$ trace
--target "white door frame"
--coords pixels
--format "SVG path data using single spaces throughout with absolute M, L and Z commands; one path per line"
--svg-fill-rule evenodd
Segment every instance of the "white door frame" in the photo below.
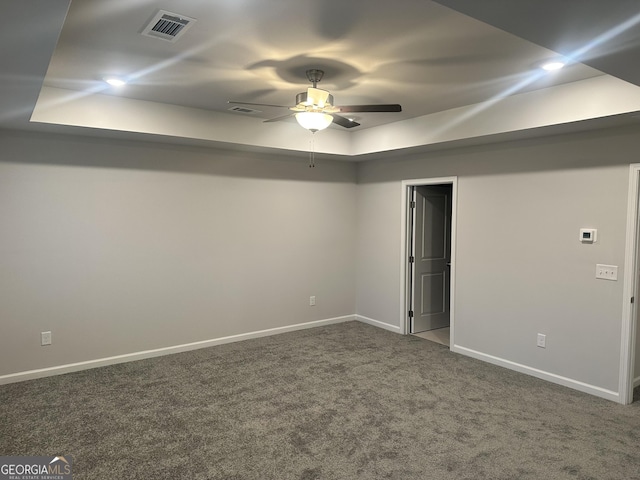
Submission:
M 619 401 L 623 404 L 631 404 L 633 399 L 635 351 L 636 347 L 636 315 L 638 299 L 638 286 L 636 282 L 638 275 L 638 269 L 639 227 L 638 211 L 640 188 L 640 164 L 630 164 L 627 218 L 625 259 L 623 291 L 623 300 L 621 334 L 620 372 L 619 387 Z M 630 302 L 634 297 L 634 303 Z
M 456 235 L 457 201 L 457 176 L 448 177 L 402 180 L 401 211 L 401 239 L 400 252 L 401 256 L 400 263 L 401 268 L 400 289 L 400 333 L 406 335 L 410 332 L 408 314 L 409 309 L 408 274 L 408 248 L 410 239 L 408 237 L 408 217 L 410 213 L 408 207 L 408 196 L 409 188 L 413 186 L 444 184 L 450 184 L 452 188 L 452 195 L 451 204 L 452 208 L 451 223 L 451 257 L 450 280 L 450 349 L 455 345 L 454 338 L 455 313 L 454 309 L 456 257 Z

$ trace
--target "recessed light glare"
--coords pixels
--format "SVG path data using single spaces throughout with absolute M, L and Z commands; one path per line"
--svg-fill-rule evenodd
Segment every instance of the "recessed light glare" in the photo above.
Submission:
M 562 69 L 565 65 L 565 63 L 561 61 L 551 61 L 542 65 L 541 68 L 548 72 L 555 71 Z
M 115 77 L 105 77 L 104 80 L 107 83 L 112 86 L 118 87 L 126 84 L 126 81 L 121 78 Z

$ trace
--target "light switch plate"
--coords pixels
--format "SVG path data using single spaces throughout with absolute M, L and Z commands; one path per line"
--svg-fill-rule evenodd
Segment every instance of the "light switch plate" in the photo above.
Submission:
M 617 281 L 618 277 L 618 266 L 601 264 L 596 264 L 596 278 L 599 279 L 609 280 L 613 281 Z

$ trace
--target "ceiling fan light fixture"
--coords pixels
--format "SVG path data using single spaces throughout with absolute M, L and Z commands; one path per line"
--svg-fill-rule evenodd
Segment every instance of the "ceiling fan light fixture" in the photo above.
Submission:
M 333 121 L 333 117 L 331 115 L 321 112 L 300 112 L 295 114 L 296 119 L 299 124 L 304 128 L 314 133 L 318 131 L 326 129 Z
M 340 113 L 401 112 L 403 108 L 398 104 L 378 104 L 338 106 L 334 105 L 334 98 L 328 91 L 316 88 L 324 73 L 321 69 L 311 69 L 306 72 L 308 80 L 314 85 L 303 92 L 297 94 L 295 105 L 290 107 L 283 105 L 229 101 L 229 103 L 247 106 L 254 106 L 287 108 L 294 113 L 265 120 L 263 122 L 272 122 L 295 116 L 298 123 L 304 128 L 314 132 L 325 129 L 333 123 L 343 128 L 352 128 L 361 125 L 352 118 L 346 118 Z

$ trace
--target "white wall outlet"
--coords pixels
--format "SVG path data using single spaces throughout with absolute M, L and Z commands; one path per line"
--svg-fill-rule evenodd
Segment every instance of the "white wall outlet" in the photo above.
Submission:
M 46 331 L 48 332 L 41 332 L 41 344 L 42 346 L 51 345 L 52 343 L 52 335 L 51 331 Z
M 596 279 L 602 279 L 614 281 L 617 281 L 618 277 L 618 266 L 611 265 L 597 264 L 596 267 Z
M 542 348 L 546 348 L 546 336 L 547 335 L 538 333 L 537 336 L 537 346 Z
M 311 306 L 315 306 L 316 304 L 316 296 L 310 296 L 309 299 L 309 305 Z

